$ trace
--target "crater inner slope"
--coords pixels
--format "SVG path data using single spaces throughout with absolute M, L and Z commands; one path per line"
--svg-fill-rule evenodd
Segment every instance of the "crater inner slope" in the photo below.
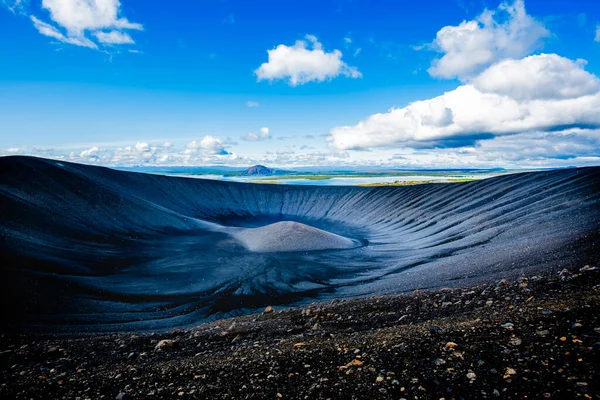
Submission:
M 269 305 L 291 306 L 340 298 L 379 295 L 473 283 L 558 268 L 575 268 L 600 262 L 600 167 L 579 168 L 510 174 L 474 182 L 393 187 L 340 187 L 248 184 L 146 174 L 21 156 L 0 158 L 0 295 L 5 306 L 0 312 L 0 324 L 49 330 L 106 331 L 158 330 L 251 312 Z

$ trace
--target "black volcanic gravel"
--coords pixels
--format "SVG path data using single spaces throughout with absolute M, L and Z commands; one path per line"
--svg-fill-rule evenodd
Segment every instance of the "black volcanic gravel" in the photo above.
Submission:
M 301 399 L 600 399 L 600 271 L 587 265 L 579 271 L 564 272 L 462 288 L 420 292 L 404 295 L 330 302 L 297 309 L 280 310 L 219 321 L 169 333 L 80 336 L 34 336 L 10 333 L 2 333 L 0 348 L 0 398 L 9 399 Z

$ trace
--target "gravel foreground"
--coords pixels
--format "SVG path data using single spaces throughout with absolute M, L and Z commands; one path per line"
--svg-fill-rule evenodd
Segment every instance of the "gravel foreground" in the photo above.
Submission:
M 0 344 L 0 399 L 17 399 L 287 399 L 600 399 L 600 270 L 587 265 L 578 271 L 562 271 L 546 276 L 533 276 L 462 288 L 419 292 L 403 295 L 329 302 L 296 309 L 274 310 L 269 306 L 263 313 L 219 321 L 169 333 L 125 334 L 67 337 L 32 336 L 2 333 Z

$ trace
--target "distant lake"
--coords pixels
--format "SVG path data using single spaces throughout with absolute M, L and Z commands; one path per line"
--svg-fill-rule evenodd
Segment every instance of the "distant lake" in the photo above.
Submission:
M 391 176 L 387 177 L 334 177 L 327 179 L 318 180 L 304 179 L 275 179 L 271 180 L 285 184 L 307 185 L 330 186 L 352 186 L 377 183 L 392 183 L 397 181 L 401 182 L 416 181 L 446 181 L 447 177 L 417 176 Z M 253 180 L 260 183 L 260 180 Z M 269 178 L 264 180 L 271 181 Z
M 493 176 L 492 174 L 462 174 L 450 173 L 447 175 L 417 175 L 395 176 L 354 177 L 334 176 L 324 179 L 315 179 L 301 178 L 293 179 L 279 178 L 276 176 L 269 177 L 243 176 L 226 176 L 214 174 L 182 174 L 173 173 L 165 175 L 203 179 L 230 181 L 259 184 L 270 184 L 274 183 L 283 184 L 302 185 L 325 186 L 353 186 L 380 183 L 409 182 L 413 181 L 428 182 L 449 182 L 452 178 L 469 179 L 484 179 Z

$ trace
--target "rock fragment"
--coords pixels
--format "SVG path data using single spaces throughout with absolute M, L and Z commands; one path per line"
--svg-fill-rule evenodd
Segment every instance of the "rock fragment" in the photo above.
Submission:
M 273 313 L 276 310 L 271 306 L 270 305 L 268 306 L 264 309 L 263 314 Z
M 159 341 L 154 350 L 157 352 L 169 349 L 174 349 L 178 347 L 179 347 L 179 342 L 176 340 L 168 339 L 164 339 Z

